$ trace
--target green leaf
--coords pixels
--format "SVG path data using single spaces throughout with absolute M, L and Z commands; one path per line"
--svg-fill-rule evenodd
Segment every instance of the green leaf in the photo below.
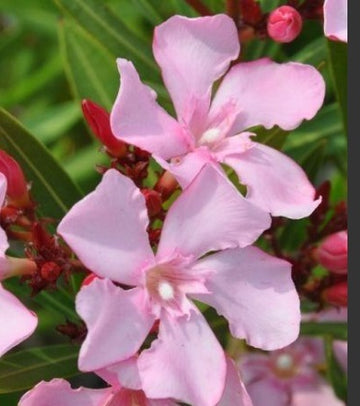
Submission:
M 49 380 L 56 377 L 68 378 L 79 374 L 77 367 L 77 362 L 79 347 L 71 344 L 65 344 L 61 345 L 57 345 L 28 349 L 3 356 L 0 360 L 0 394 L 8 393 L 22 390 L 29 389 L 42 380 Z
M 22 118 L 24 125 L 34 134 L 36 134 L 36 138 L 45 144 L 49 144 L 55 141 L 73 127 L 82 117 L 80 105 L 71 101 L 52 106 L 44 109 L 37 113 L 34 113 L 30 116 L 26 118 Z
M 333 337 L 330 335 L 325 337 L 325 352 L 327 364 L 327 377 L 333 388 L 335 393 L 338 397 L 346 402 L 347 398 L 347 379 L 346 375 L 340 366 L 335 357 L 333 349 Z
M 64 216 L 73 204 L 82 198 L 81 192 L 71 179 L 54 159 L 43 145 L 33 136 L 13 117 L 3 109 L 0 108 L 0 148 L 3 149 L 16 159 L 21 166 L 28 180 L 32 182 L 32 193 L 36 202 L 39 204 L 38 209 L 42 215 L 56 218 L 60 218 Z
M 57 5 L 65 14 L 70 16 L 102 46 L 107 49 L 115 60 L 116 57 L 126 57 L 134 62 L 143 78 L 148 80 L 153 79 L 159 80 L 160 75 L 157 67 L 152 57 L 150 43 L 142 39 L 129 29 L 125 24 L 105 3 L 94 0 L 54 0 Z
M 254 137 L 254 141 L 270 146 L 277 149 L 282 149 L 283 146 L 290 132 L 280 129 L 282 128 L 276 126 L 271 129 L 266 129 L 263 127 L 258 127 L 248 130 L 251 132 L 253 132 L 257 135 Z
M 331 72 L 334 84 L 337 99 L 340 105 L 345 132 L 347 132 L 347 44 L 340 42 L 328 40 L 328 47 Z
M 60 44 L 64 62 L 65 69 L 69 82 L 74 93 L 78 99 L 88 98 L 108 109 L 110 109 L 113 103 L 119 83 L 119 76 L 117 72 L 115 60 L 107 50 L 94 40 L 92 36 L 72 22 L 65 20 L 59 25 L 59 32 Z
M 340 322 L 301 322 L 301 335 L 318 336 L 322 336 L 331 335 L 335 339 L 343 340 L 347 340 L 347 324 Z
M 163 22 L 164 19 L 162 18 L 161 14 L 159 14 L 158 10 L 154 5 L 152 1 L 148 0 L 133 0 L 133 4 L 148 21 L 154 26 L 155 26 Z

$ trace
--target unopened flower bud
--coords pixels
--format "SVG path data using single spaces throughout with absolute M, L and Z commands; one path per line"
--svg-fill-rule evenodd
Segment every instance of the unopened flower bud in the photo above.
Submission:
M 302 27 L 302 18 L 298 11 L 292 7 L 284 5 L 274 10 L 270 15 L 268 19 L 267 26 L 268 35 L 276 42 L 287 43 L 292 41 L 300 34 Z
M 117 139 L 113 134 L 110 125 L 110 120 L 109 113 L 105 111 L 102 107 L 89 100 L 82 100 L 82 108 L 84 116 L 88 124 L 96 136 L 106 148 L 106 149 L 112 156 L 117 157 L 121 157 L 126 153 L 127 149 L 126 144 L 120 140 Z
M 25 207 L 31 205 L 31 201 L 29 196 L 27 184 L 24 174 L 18 163 L 9 155 L 4 151 L 0 149 L 0 172 L 4 174 L 7 180 L 7 195 L 9 199 L 11 204 L 17 207 Z
M 344 281 L 330 287 L 324 290 L 323 295 L 324 300 L 328 303 L 336 306 L 347 307 L 348 301 L 348 290 L 347 281 Z
M 52 283 L 56 282 L 59 277 L 61 273 L 61 269 L 59 265 L 52 261 L 49 261 L 42 265 L 40 272 L 43 279 L 50 283 Z
M 144 195 L 149 216 L 151 217 L 156 215 L 161 211 L 162 207 L 162 201 L 160 193 L 154 190 L 148 189 L 144 189 L 143 188 L 142 193 Z
M 323 241 L 317 249 L 315 253 L 316 258 L 321 265 L 330 271 L 340 274 L 346 274 L 348 265 L 348 242 L 347 231 L 340 231 L 329 236 Z

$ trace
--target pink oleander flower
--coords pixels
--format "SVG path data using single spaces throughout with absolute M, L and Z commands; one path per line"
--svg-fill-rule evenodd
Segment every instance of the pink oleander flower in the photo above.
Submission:
M 270 13 L 267 24 L 267 31 L 270 37 L 275 41 L 282 43 L 287 43 L 293 41 L 300 34 L 302 27 L 302 18 L 299 12 L 294 8 L 290 6 L 285 5 L 277 8 Z
M 67 381 L 60 379 L 54 379 L 49 382 L 42 381 L 31 390 L 24 394 L 17 406 L 128 406 L 175 406 L 179 404 L 170 399 L 149 399 L 141 389 L 141 384 L 138 371 L 136 356 L 115 365 L 106 370 L 98 371 L 98 375 L 100 376 L 112 386 L 102 389 L 92 389 L 84 388 L 72 389 L 70 385 Z M 252 403 L 242 382 L 233 361 L 227 358 L 227 368 L 226 383 L 223 395 L 220 401 L 216 406 L 252 406 Z
M 49 382 L 42 381 L 31 390 L 24 394 L 20 400 L 18 406 L 177 406 L 175 402 L 169 399 L 148 399 L 141 389 L 137 369 L 137 361 L 135 357 L 112 366 L 112 370 L 106 371 L 99 371 L 99 375 L 112 386 L 102 389 L 92 389 L 81 387 L 77 389 L 72 389 L 69 383 L 62 379 L 54 379 Z
M 324 240 L 321 243 L 314 253 L 319 263 L 331 272 L 341 274 L 346 274 L 348 266 L 348 236 L 347 229 L 330 235 Z
M 88 269 L 100 277 L 81 289 L 76 300 L 76 310 L 88 326 L 88 334 L 80 350 L 79 369 L 86 371 L 101 369 L 131 356 L 139 350 L 155 321 L 160 320 L 158 336 L 149 349 L 143 351 L 139 358 L 139 372 L 144 392 L 151 398 L 173 398 L 200 406 L 214 406 L 219 400 L 224 388 L 226 361 L 221 347 L 203 316 L 190 299 L 196 299 L 210 305 L 227 318 L 233 335 L 247 340 L 250 345 L 266 349 L 273 349 L 285 346 L 297 338 L 299 329 L 299 299 L 292 281 L 289 263 L 271 256 L 254 247 L 248 247 L 270 224 L 270 216 L 242 197 L 224 175 L 207 164 L 171 206 L 164 221 L 161 237 L 155 256 L 151 248 L 146 231 L 148 222 L 144 197 L 131 180 L 113 170 L 107 171 L 97 189 L 75 205 L 60 223 L 58 231 Z M 124 284 L 132 288 L 124 290 Z
M 6 290 L 0 283 L 0 357 L 8 351 L 29 337 L 34 331 L 37 325 L 37 317 L 30 311 L 11 293 Z M 5 253 L 9 246 L 6 234 L 0 226 L 0 282 L 5 278 L 10 277 L 13 272 L 10 263 L 5 255 Z M 2 206 L 5 199 L 7 184 L 5 176 L 0 171 L 0 207 Z
M 347 24 L 347 18 L 348 20 L 347 11 L 347 0 L 325 0 L 324 5 L 324 29 L 325 35 L 331 39 L 346 42 L 348 41 Z
M 323 363 L 324 358 L 322 344 L 318 339 L 303 339 L 297 341 L 288 347 L 268 354 L 250 353 L 244 356 L 240 362 L 241 369 L 243 373 L 246 386 L 252 400 L 254 406 L 346 406 L 343 402 L 336 397 L 331 386 L 327 384 L 317 371 L 317 367 Z
M 304 172 L 294 161 L 275 149 L 252 141 L 253 133 L 243 131 L 259 124 L 269 129 L 276 125 L 286 130 L 291 130 L 299 126 L 303 119 L 312 119 L 323 103 L 325 88 L 324 81 L 318 71 L 311 66 L 293 62 L 278 64 L 266 58 L 251 62 L 237 63 L 229 69 L 230 63 L 238 58 L 240 48 L 237 30 L 233 21 L 227 15 L 193 18 L 174 16 L 155 29 L 153 48 L 155 58 L 161 69 L 163 78 L 176 109 L 177 121 L 156 103 L 156 93 L 142 82 L 132 63 L 124 59 L 117 59 L 121 80 L 121 86 L 110 116 L 112 131 L 116 137 L 152 153 L 154 158 L 174 175 L 183 188 L 191 181 L 205 163 L 210 162 L 215 166 L 224 163 L 233 168 L 247 189 L 247 199 L 275 216 L 283 216 L 295 219 L 307 216 L 319 205 L 320 199 L 314 201 L 315 192 Z M 213 98 L 212 86 L 226 73 Z

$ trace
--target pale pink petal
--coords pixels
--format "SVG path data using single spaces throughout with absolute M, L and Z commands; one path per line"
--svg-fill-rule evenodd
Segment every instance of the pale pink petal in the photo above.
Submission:
M 243 62 L 234 66 L 224 78 L 216 94 L 210 110 L 210 119 L 218 114 L 224 104 L 230 101 L 236 103 L 239 114 L 229 134 L 233 135 L 253 126 L 262 125 L 267 128 L 277 125 L 286 130 L 291 130 L 297 127 L 305 119 L 309 120 L 313 118 L 323 103 L 325 92 L 325 83 L 319 72 L 311 66 L 292 62 L 281 64 L 276 63 L 266 58 L 250 62 Z
M 242 133 L 231 137 L 227 137 L 220 141 L 217 145 L 212 148 L 212 154 L 216 157 L 217 161 L 222 162 L 230 155 L 240 154 L 245 152 L 257 145 L 249 138 L 257 134 L 246 132 Z
M 6 234 L 4 230 L 0 227 L 0 257 L 4 257 L 5 252 L 8 248 L 9 246 Z M 5 176 L 0 172 L 0 208 L 1 208 L 5 199 L 7 186 L 7 181 Z M 0 273 L 1 275 L 1 270 Z
M 176 179 L 177 181 L 183 189 L 189 185 L 200 171 L 206 164 L 212 165 L 219 168 L 219 164 L 215 161 L 212 155 L 207 148 L 200 148 L 180 157 L 173 158 L 169 163 L 164 160 L 156 158 L 157 162 L 165 169 L 169 171 Z
M 312 405 L 317 406 L 345 406 L 345 403 L 338 399 L 334 393 L 332 388 L 327 384 L 323 383 L 315 387 L 309 387 L 308 390 L 297 391 L 293 392 L 291 406 L 308 406 Z
M 221 399 L 217 406 L 253 406 L 253 404 L 240 377 L 239 372 L 231 359 L 227 356 L 227 372 L 226 377 L 225 388 Z
M 264 379 L 262 380 L 256 381 L 247 385 L 247 390 L 253 403 L 253 406 L 294 406 L 290 401 L 290 395 L 280 386 L 278 386 L 270 380 Z M 317 406 L 310 403 L 306 406 Z
M 270 218 L 268 214 L 246 201 L 224 175 L 213 167 L 206 165 L 190 185 L 183 192 L 173 204 L 168 212 L 163 228 L 157 256 L 166 257 L 177 251 L 184 256 L 198 257 L 210 251 L 248 245 L 255 241 L 262 232 L 270 226 Z
M 7 187 L 7 180 L 5 176 L 1 171 L 0 173 L 0 208 L 3 204 L 5 199 Z
M 158 339 L 152 343 L 151 348 L 140 355 L 138 363 L 143 389 L 149 398 L 173 398 L 197 406 L 213 406 L 219 401 L 224 387 L 226 371 L 226 363 L 223 351 L 215 336 L 200 312 L 194 309 L 188 319 L 186 315 L 179 318 L 171 318 L 165 312 L 161 319 Z
M 109 366 L 101 370 L 96 371 L 97 375 L 98 375 L 113 387 L 119 386 L 130 389 L 137 390 L 141 390 L 141 382 L 139 374 L 137 362 L 139 357 L 136 355 L 118 363 Z
M 0 283 L 0 310 L 1 308 L 0 317 L 0 357 L 8 351 L 29 337 L 34 331 L 37 325 L 37 319 L 36 315 L 26 308 L 14 295 L 3 288 Z
M 325 35 L 331 39 L 334 39 L 346 42 L 348 41 L 348 32 L 347 34 L 348 26 L 348 21 L 347 23 L 348 15 L 347 9 L 348 5 L 348 0 L 325 0 L 324 5 L 324 29 Z
M 299 298 L 291 277 L 291 266 L 288 262 L 271 256 L 255 247 L 248 247 L 244 249 L 239 248 L 216 253 L 201 260 L 193 267 L 193 272 L 204 270 L 215 271 L 210 274 L 206 286 L 212 294 L 192 295 L 197 299 L 211 305 L 222 315 L 228 319 L 231 333 L 236 337 L 245 339 L 252 346 L 267 350 L 273 350 L 281 348 L 291 343 L 297 338 L 299 333 L 300 317 Z
M 101 389 L 90 389 L 84 388 L 72 389 L 69 383 L 62 379 L 54 379 L 48 382 L 43 381 L 38 384 L 32 389 L 23 395 L 19 402 L 18 406 L 94 406 L 105 406 L 111 397 L 111 388 Z
M 256 145 L 241 154 L 237 155 L 230 155 L 223 161 L 233 168 L 237 174 L 241 183 L 247 186 L 247 199 L 264 210 L 269 212 L 274 216 L 282 216 L 294 219 L 302 218 L 310 215 L 321 202 L 321 198 L 315 200 L 315 190 L 309 181 L 305 173 L 297 163 L 282 153 L 270 147 L 256 143 L 253 143 Z
M 188 151 L 190 140 L 179 123 L 157 104 L 154 92 L 147 86 L 142 83 L 132 63 L 124 59 L 117 59 L 118 68 L 121 76 L 121 84 L 119 92 L 111 113 L 110 120 L 112 131 L 116 137 L 130 144 L 135 145 L 141 148 L 165 159 L 182 154 Z
M 202 131 L 206 125 L 205 121 L 210 103 L 211 91 L 213 82 L 221 77 L 227 70 L 231 61 L 237 58 L 240 47 L 236 27 L 232 19 L 225 15 L 216 15 L 216 16 L 197 18 L 188 18 L 180 16 L 173 16 L 155 29 L 153 47 L 154 56 L 161 68 L 164 81 L 174 103 L 179 121 L 187 124 L 195 132 Z
M 81 348 L 79 356 L 79 368 L 84 371 L 94 371 L 126 359 L 134 355 L 143 343 L 154 322 L 154 318 L 147 310 L 143 290 L 138 288 L 125 291 L 108 280 L 96 279 L 89 285 L 82 288 L 76 297 L 76 309 L 78 313 L 85 322 L 88 329 L 88 334 Z
M 95 190 L 77 203 L 63 219 L 58 227 L 58 232 L 76 253 L 85 266 L 99 276 L 107 277 L 118 282 L 135 286 L 139 281 L 141 269 L 147 265 L 151 265 L 154 259 L 146 231 L 148 219 L 144 197 L 131 180 L 115 170 L 108 170 Z
M 72 389 L 69 383 L 62 379 L 54 379 L 48 382 L 42 381 L 39 383 L 32 389 L 23 395 L 18 405 L 21 406 L 84 406 L 104 406 L 111 396 L 111 388 L 101 389 L 89 389 L 81 387 L 77 389 Z

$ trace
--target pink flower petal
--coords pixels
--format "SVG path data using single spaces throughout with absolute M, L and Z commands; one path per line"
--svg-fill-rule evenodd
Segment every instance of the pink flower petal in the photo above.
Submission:
M 229 135 L 233 135 L 253 126 L 262 125 L 267 128 L 277 125 L 286 130 L 291 130 L 297 127 L 305 119 L 309 120 L 313 118 L 323 103 L 325 92 L 325 83 L 319 72 L 311 66 L 292 62 L 281 64 L 276 63 L 266 58 L 250 62 L 243 62 L 232 67 L 223 80 L 216 94 L 210 110 L 210 119 L 218 114 L 224 104 L 231 100 L 236 103 L 239 114 Z
M 212 155 L 207 148 L 201 148 L 190 152 L 188 154 L 172 159 L 169 163 L 161 159 L 156 158 L 157 162 L 165 169 L 169 171 L 176 179 L 177 181 L 183 189 L 189 185 L 200 171 L 206 164 L 212 165 L 220 169 L 218 163 L 214 159 Z
M 85 322 L 88 329 L 88 334 L 81 348 L 79 356 L 79 369 L 83 371 L 92 371 L 100 369 L 133 356 L 139 349 L 149 332 L 154 322 L 154 318 L 147 310 L 142 289 L 138 288 L 131 289 L 126 291 L 116 286 L 108 280 L 96 279 L 89 285 L 82 288 L 76 297 L 76 310 Z
M 312 405 L 323 406 L 345 406 L 345 403 L 338 399 L 334 393 L 332 388 L 327 384 L 323 383 L 323 384 L 300 391 L 293 392 L 291 406 L 308 406 Z
M 324 29 L 325 35 L 331 39 L 334 39 L 346 42 L 348 41 L 347 24 L 348 15 L 347 8 L 347 0 L 325 0 L 324 5 Z
M 227 371 L 225 387 L 222 397 L 220 401 L 216 406 L 253 406 L 253 404 L 240 377 L 240 375 L 232 360 L 227 356 Z
M 204 270 L 214 271 L 210 276 L 206 285 L 212 295 L 194 295 L 195 298 L 212 306 L 222 315 L 228 319 L 231 333 L 236 337 L 246 339 L 250 345 L 266 350 L 273 350 L 281 348 L 291 343 L 298 337 L 300 320 L 299 298 L 291 278 L 291 265 L 285 261 L 269 255 L 255 247 L 248 247 L 244 249 L 233 249 L 214 254 L 198 262 L 193 268 L 194 272 Z
M 122 387 L 135 390 L 140 390 L 142 387 L 137 364 L 138 356 L 136 355 L 118 363 L 111 365 L 108 367 L 101 370 L 96 371 L 97 375 L 98 375 L 113 387 L 119 386 Z
M 14 295 L 3 288 L 1 284 L 0 285 L 0 332 L 0 357 L 8 351 L 29 337 L 34 331 L 37 325 L 37 317 L 22 304 Z
M 294 219 L 302 218 L 310 215 L 321 202 L 321 198 L 314 200 L 315 196 L 315 189 L 311 184 L 302 168 L 291 159 L 277 150 L 254 142 L 254 147 L 243 153 L 238 155 L 230 155 L 223 161 L 235 170 L 241 182 L 247 186 L 247 199 L 261 208 L 269 212 L 274 216 L 283 216 Z
M 191 142 L 179 123 L 157 104 L 155 97 L 155 93 L 147 86 L 142 83 L 132 63 L 124 59 L 117 59 L 118 68 L 121 76 L 121 84 L 119 92 L 111 113 L 110 119 L 112 131 L 116 137 L 130 144 L 135 145 L 141 148 L 165 159 L 185 153 L 189 147 L 188 143 Z
M 192 183 L 183 192 L 171 207 L 165 220 L 157 255 L 159 257 L 166 257 L 177 251 L 184 256 L 198 257 L 210 251 L 248 245 L 255 241 L 262 232 L 270 226 L 270 219 L 269 215 L 246 201 L 224 175 L 211 166 L 206 165 Z
M 72 389 L 69 383 L 62 379 L 54 379 L 49 382 L 42 381 L 31 390 L 24 394 L 20 400 L 18 406 L 98 406 L 105 406 L 111 397 L 111 388 L 103 389 L 90 389 L 84 388 Z
M 6 234 L 2 228 L 0 226 L 0 257 L 3 257 L 5 253 L 9 246 Z M 2 207 L 6 195 L 7 181 L 5 176 L 0 172 L 0 207 Z
M 136 285 L 140 277 L 140 270 L 144 267 L 153 263 L 154 259 L 146 231 L 148 220 L 147 212 L 144 198 L 139 190 L 130 179 L 120 174 L 115 170 L 110 170 L 105 173 L 102 180 L 95 190 L 76 204 L 64 218 L 58 227 L 58 232 L 76 253 L 85 266 L 99 276 L 107 277 L 118 282 L 131 285 Z
M 200 312 L 194 309 L 189 318 L 185 316 L 178 318 L 171 318 L 164 312 L 160 324 L 159 338 L 153 342 L 151 348 L 140 355 L 138 363 L 144 392 L 151 398 L 174 398 L 184 402 L 198 406 L 214 406 L 220 399 L 224 386 L 226 371 L 226 364 L 223 351 L 215 336 Z
M 194 133 L 201 132 L 206 124 L 206 117 L 210 102 L 211 92 L 213 82 L 221 77 L 227 70 L 231 61 L 237 58 L 240 47 L 236 27 L 232 20 L 227 15 L 216 15 L 216 16 L 197 18 L 188 18 L 180 16 L 173 16 L 155 29 L 153 48 L 155 58 L 161 68 L 164 81 L 173 100 L 179 121 L 188 125 Z
M 278 386 L 270 380 L 264 379 L 255 382 L 247 385 L 247 389 L 254 406 L 293 406 L 293 403 L 290 402 L 290 396 L 285 390 Z M 310 403 L 305 406 L 314 406 Z

